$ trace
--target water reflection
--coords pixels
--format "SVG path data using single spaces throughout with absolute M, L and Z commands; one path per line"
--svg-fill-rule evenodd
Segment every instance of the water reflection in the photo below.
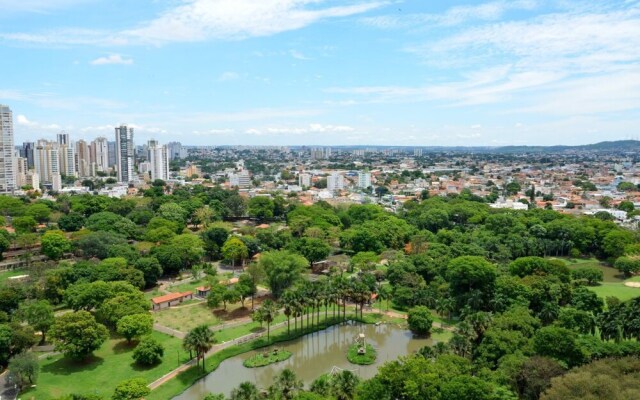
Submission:
M 208 392 L 222 393 L 228 396 L 233 388 L 237 387 L 242 381 L 251 381 L 259 387 L 269 387 L 282 369 L 289 368 L 295 371 L 298 376 L 307 385 L 321 374 L 330 372 L 333 367 L 352 370 L 363 379 L 372 377 L 376 372 L 379 365 L 403 355 L 411 354 L 424 346 L 433 344 L 432 339 L 416 338 L 408 331 L 392 325 L 365 325 L 354 323 L 335 326 L 321 332 L 317 332 L 278 346 L 292 352 L 293 356 L 288 360 L 265 367 L 250 369 L 243 366 L 243 361 L 257 353 L 250 352 L 225 360 L 216 370 L 197 382 L 174 400 L 199 400 Z M 348 347 L 359 333 L 364 333 L 368 342 L 377 349 L 378 358 L 375 364 L 368 366 L 351 365 L 346 358 Z

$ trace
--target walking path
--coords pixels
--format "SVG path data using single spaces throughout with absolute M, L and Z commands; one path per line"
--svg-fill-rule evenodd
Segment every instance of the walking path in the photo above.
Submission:
M 215 345 L 206 353 L 206 358 L 225 349 L 233 345 L 245 343 L 261 337 L 267 332 L 262 332 L 249 334 L 236 339 L 225 342 Z M 151 390 L 153 390 L 170 380 L 176 377 L 180 373 L 196 365 L 196 359 L 192 359 L 148 385 Z M 287 320 L 280 323 L 272 325 L 270 329 L 276 329 L 282 326 L 286 326 Z
M 0 374 L 0 400 L 15 400 L 19 392 L 16 385 L 11 382 L 8 371 L 3 372 L 5 373 Z

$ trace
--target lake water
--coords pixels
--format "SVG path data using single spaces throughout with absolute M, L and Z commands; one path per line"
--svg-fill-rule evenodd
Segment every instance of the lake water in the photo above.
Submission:
M 226 396 L 242 382 L 249 381 L 264 389 L 271 385 L 278 374 L 285 368 L 291 368 L 307 386 L 320 375 L 331 372 L 334 367 L 351 370 L 364 379 L 373 377 L 384 362 L 394 360 L 401 356 L 412 354 L 424 346 L 435 344 L 432 339 L 414 338 L 411 332 L 394 325 L 372 325 L 353 323 L 333 326 L 323 331 L 314 333 L 289 342 L 276 345 L 293 353 L 292 357 L 285 361 L 260 368 L 247 368 L 242 365 L 244 360 L 262 351 L 252 351 L 223 361 L 218 368 L 197 382 L 173 400 L 200 400 L 208 393 L 222 393 Z M 361 366 L 349 363 L 346 356 L 349 347 L 359 333 L 364 333 L 368 343 L 376 348 L 378 355 L 375 365 Z

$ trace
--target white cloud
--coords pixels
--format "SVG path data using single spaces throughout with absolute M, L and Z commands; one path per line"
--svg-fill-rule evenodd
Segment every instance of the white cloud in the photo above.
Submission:
M 133 64 L 133 59 L 129 58 L 125 58 L 119 54 L 112 54 L 105 57 L 101 57 L 91 61 L 90 64 L 95 65 L 129 65 Z
M 312 58 L 306 56 L 301 52 L 297 50 L 290 50 L 289 54 L 294 58 L 300 60 L 312 60 Z
M 29 120 L 25 115 L 16 115 L 16 121 L 17 125 L 24 127 L 27 129 L 57 131 L 62 130 L 62 126 L 55 124 L 44 124 L 37 122 Z
M 387 15 L 363 18 L 361 20 L 364 24 L 378 28 L 385 29 L 392 29 L 412 27 L 443 27 L 459 25 L 469 21 L 489 21 L 498 20 L 509 11 L 516 10 L 532 10 L 538 5 L 539 1 L 533 0 L 526 0 L 508 1 L 505 0 L 501 1 L 495 1 L 477 5 L 469 6 L 457 6 L 449 8 L 446 12 L 438 14 L 416 13 L 406 15 L 401 11 L 394 15 Z
M 154 19 L 129 29 L 111 32 L 87 29 L 63 29 L 40 33 L 15 32 L 11 33 L 0 33 L 0 39 L 40 44 L 73 45 L 91 44 L 95 45 L 162 44 L 178 42 L 196 42 L 210 40 L 231 40 L 274 35 L 283 32 L 300 29 L 326 19 L 339 18 L 362 14 L 390 3 L 386 0 L 364 0 L 348 5 L 321 7 L 327 0 L 182 0 L 180 5 L 170 8 Z
M 236 72 L 230 71 L 228 71 L 223 73 L 218 77 L 218 81 L 223 82 L 231 81 L 239 79 L 240 75 Z

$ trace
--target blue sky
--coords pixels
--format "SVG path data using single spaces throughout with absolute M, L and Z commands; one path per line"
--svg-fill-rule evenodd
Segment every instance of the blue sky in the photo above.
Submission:
M 518 0 L 507 1 L 337 0 L 0 0 L 0 101 L 14 110 L 16 142 L 51 137 L 64 128 L 74 138 L 113 137 L 113 127 L 123 122 L 135 126 L 138 144 L 154 137 L 163 142 L 178 140 L 185 144 L 328 145 L 462 145 L 579 144 L 640 137 L 640 1 Z

